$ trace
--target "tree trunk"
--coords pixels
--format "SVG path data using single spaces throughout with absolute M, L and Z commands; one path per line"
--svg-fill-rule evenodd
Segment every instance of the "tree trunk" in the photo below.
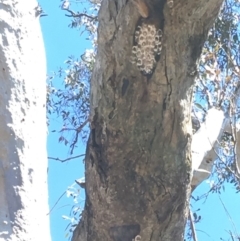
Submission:
M 87 147 L 86 164 L 86 203 L 81 220 L 73 235 L 73 241 L 124 241 L 141 240 L 162 241 L 183 240 L 184 229 L 187 218 L 191 176 L 191 98 L 196 69 L 196 62 L 200 54 L 209 29 L 218 13 L 222 0 L 212 0 L 208 1 L 196 0 L 174 1 L 172 5 L 159 0 L 146 0 L 147 11 L 137 9 L 131 1 L 121 0 L 103 0 L 99 16 L 98 47 L 98 53 L 91 82 L 91 132 Z M 155 11 L 155 16 L 152 20 L 154 25 L 160 27 L 163 33 L 160 58 L 152 74 L 141 73 L 136 66 L 130 60 L 135 30 L 138 24 L 151 24 L 151 11 Z M 148 16 L 147 20 L 140 17 L 139 12 L 144 17 Z
M 36 11 L 37 3 L 35 0 L 26 0 L 22 1 L 14 0 L 8 0 L 4 1 L 0 0 L 0 85 L 0 186 L 0 240 L 34 241 L 39 239 L 44 240 L 50 240 L 49 228 L 48 211 L 47 172 L 46 139 L 47 130 L 46 127 L 46 82 L 46 72 L 45 53 L 38 16 Z

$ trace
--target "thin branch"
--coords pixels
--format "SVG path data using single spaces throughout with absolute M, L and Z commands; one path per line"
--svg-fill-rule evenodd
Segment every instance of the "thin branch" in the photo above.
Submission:
M 72 154 L 75 146 L 78 140 L 78 136 L 81 131 L 84 127 L 89 121 L 89 118 L 87 118 L 76 130 L 76 134 L 73 142 L 70 146 L 71 149 L 70 154 Z
M 210 235 L 204 231 L 197 229 L 196 228 L 197 231 L 203 233 L 213 240 L 214 241 L 214 239 L 212 239 Z
M 234 239 L 233 235 L 231 231 L 229 231 L 232 241 L 234 241 Z
M 75 157 L 70 157 L 65 159 L 61 159 L 52 157 L 48 157 L 48 159 L 54 160 L 62 162 L 64 162 L 74 159 L 85 156 L 85 154 L 80 154 L 82 155 L 73 156 Z
M 234 165 L 235 171 L 239 177 L 240 174 L 240 171 L 238 165 L 238 161 L 237 150 L 236 152 L 237 148 L 237 136 L 236 119 L 236 106 L 233 106 L 234 104 L 232 100 L 230 102 L 230 115 L 231 119 L 230 119 L 231 121 L 230 122 L 232 134 L 234 145 L 234 151 L 233 149 L 234 155 Z
M 53 206 L 50 210 L 49 213 L 46 214 L 49 215 L 53 210 L 58 203 L 61 199 L 66 193 L 66 191 L 63 192 L 63 193 L 57 200 Z
M 96 16 L 91 16 L 87 14 L 83 13 L 76 13 L 71 10 L 67 9 L 62 9 L 64 10 L 70 13 L 71 13 L 71 15 L 67 14 L 65 14 L 65 16 L 70 17 L 78 18 L 85 17 L 89 18 L 91 21 L 97 21 L 98 17 Z
M 77 129 L 78 132 L 80 132 L 83 128 L 89 121 L 89 118 L 87 118 Z
M 225 205 L 220 196 L 219 194 L 218 197 L 223 207 L 225 212 L 228 217 L 229 221 L 230 221 L 233 228 L 236 236 L 238 237 L 239 236 L 237 232 L 237 229 L 235 225 L 233 220 L 232 219 L 232 218 Z
M 195 241 L 199 241 L 197 239 L 197 236 L 195 228 L 193 219 L 192 212 L 193 211 L 189 210 L 189 215 L 190 227 L 192 231 L 193 240 Z
M 199 80 L 201 84 L 204 89 L 203 88 L 203 93 L 207 94 L 206 95 L 206 100 L 208 104 L 208 109 L 213 106 L 212 101 L 211 99 L 210 101 L 210 94 L 208 89 L 204 83 L 203 82 L 203 81 L 199 75 Z
M 215 149 L 214 150 L 215 153 L 219 159 L 220 162 L 225 165 L 226 169 L 232 174 L 233 174 L 233 175 L 238 181 L 239 182 L 240 181 L 240 177 L 236 174 L 237 173 L 233 171 L 222 159 Z

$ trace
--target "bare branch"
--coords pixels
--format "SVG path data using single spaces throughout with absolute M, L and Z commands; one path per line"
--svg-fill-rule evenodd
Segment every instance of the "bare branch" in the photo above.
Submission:
M 231 216 L 226 207 L 219 194 L 218 197 L 223 207 L 226 214 L 227 215 L 230 222 L 234 230 L 234 232 L 237 238 L 238 237 L 239 237 L 236 226 L 235 227 L 234 221 L 233 221 Z
M 189 215 L 190 227 L 192 231 L 192 236 L 194 241 L 198 241 L 197 238 L 196 232 L 193 219 L 192 211 L 190 209 L 189 211 Z
M 53 206 L 50 210 L 48 214 L 46 215 L 49 215 L 53 210 L 58 203 L 65 194 L 66 192 L 65 190 L 63 193 L 57 200 Z
M 82 155 L 73 156 L 75 157 L 70 157 L 65 159 L 61 159 L 52 157 L 48 157 L 48 159 L 54 160 L 62 162 L 64 162 L 74 159 L 85 156 L 85 154 L 80 154 Z

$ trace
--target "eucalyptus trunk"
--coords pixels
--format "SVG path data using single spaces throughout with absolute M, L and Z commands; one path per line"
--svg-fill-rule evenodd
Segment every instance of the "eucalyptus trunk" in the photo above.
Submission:
M 139 240 L 164 241 L 183 240 L 184 229 L 188 215 L 191 175 L 191 139 L 192 135 L 191 116 L 191 107 L 192 89 L 196 73 L 196 63 L 201 53 L 202 46 L 222 4 L 222 0 L 179 0 L 166 2 L 161 0 L 136 0 L 132 1 L 120 0 L 103 0 L 99 15 L 98 44 L 98 52 L 91 81 L 91 131 L 87 147 L 86 158 L 86 202 L 81 220 L 73 235 L 73 241 L 126 241 Z M 139 64 L 132 63 L 131 56 L 138 50 L 132 48 L 136 43 L 136 34 L 143 30 L 139 26 L 152 25 L 161 30 L 161 51 L 157 50 L 156 64 L 151 71 L 145 69 Z
M 38 6 L 36 0 L 26 0 L 22 1 L 14 0 L 0 0 L 0 109 L 0 222 L 0 240 L 8 241 L 12 240 L 23 241 L 50 240 L 48 213 L 47 165 L 46 144 L 46 136 L 47 132 L 46 123 L 46 73 L 45 52 L 40 28 Z

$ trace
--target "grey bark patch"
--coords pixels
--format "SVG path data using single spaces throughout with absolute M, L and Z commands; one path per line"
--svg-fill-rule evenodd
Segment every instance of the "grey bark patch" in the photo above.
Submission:
M 122 96 L 124 96 L 126 92 L 129 85 L 129 80 L 125 78 L 123 78 L 122 83 L 123 81 L 122 90 Z
M 131 224 L 129 225 L 115 226 L 110 228 L 109 233 L 112 240 L 117 241 L 130 241 L 134 240 L 134 238 L 138 235 L 139 235 L 141 229 L 139 224 Z
M 195 64 L 197 59 L 201 53 L 202 51 L 203 43 L 204 45 L 203 38 L 204 36 L 201 34 L 193 36 L 192 35 L 189 39 L 189 47 L 190 45 L 192 50 L 191 53 L 191 57 L 193 61 L 194 65 Z
M 112 119 L 114 115 L 114 111 L 113 110 L 109 113 L 108 118 L 111 119 Z

